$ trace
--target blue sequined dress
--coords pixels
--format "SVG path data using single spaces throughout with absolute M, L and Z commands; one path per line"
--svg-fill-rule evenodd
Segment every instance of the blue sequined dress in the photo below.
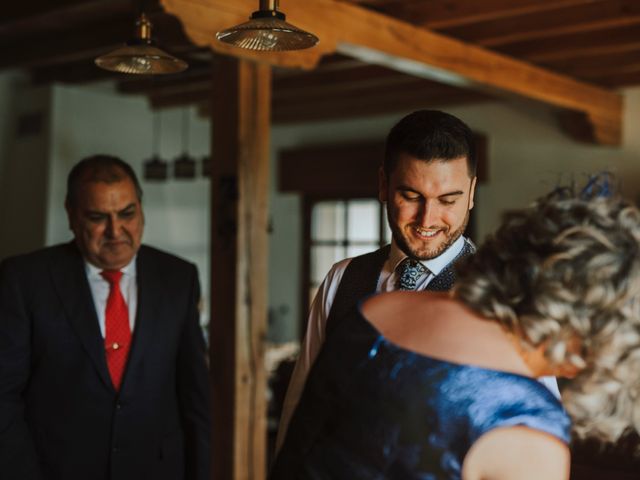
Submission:
M 460 479 L 463 460 L 472 444 L 483 434 L 497 427 L 523 425 L 548 433 L 568 444 L 570 421 L 558 400 L 539 382 L 525 376 L 434 359 L 403 349 L 387 340 L 355 309 L 352 314 L 342 319 L 326 342 L 310 373 L 300 402 L 293 417 L 284 443 L 271 471 L 270 480 L 299 479 L 392 479 L 449 480 Z

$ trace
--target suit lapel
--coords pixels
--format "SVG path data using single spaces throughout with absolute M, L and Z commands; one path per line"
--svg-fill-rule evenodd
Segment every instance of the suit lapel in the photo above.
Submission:
M 69 243 L 61 248 L 60 255 L 55 256 L 50 265 L 51 280 L 63 306 L 67 318 L 80 340 L 87 354 L 90 358 L 105 385 L 113 388 L 105 359 L 103 338 L 100 331 L 99 324 L 90 288 L 86 276 L 83 259 L 74 243 Z
M 159 272 L 155 271 L 155 266 L 150 256 L 150 251 L 142 246 L 138 252 L 136 260 L 136 275 L 138 295 L 138 303 L 132 344 L 123 381 L 122 392 L 128 388 L 127 378 L 131 378 L 136 369 L 141 367 L 146 346 L 153 335 L 158 316 L 158 300 L 162 294 L 162 278 Z

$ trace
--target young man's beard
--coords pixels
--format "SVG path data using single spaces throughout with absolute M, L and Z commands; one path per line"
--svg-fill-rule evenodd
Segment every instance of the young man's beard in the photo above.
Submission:
M 436 249 L 424 251 L 412 249 L 403 234 L 402 230 L 389 219 L 394 240 L 399 248 L 409 257 L 419 260 L 429 260 L 437 257 L 449 248 L 464 232 L 468 223 L 470 212 L 467 211 L 464 221 L 458 229 L 451 233 L 447 231 L 446 238 Z

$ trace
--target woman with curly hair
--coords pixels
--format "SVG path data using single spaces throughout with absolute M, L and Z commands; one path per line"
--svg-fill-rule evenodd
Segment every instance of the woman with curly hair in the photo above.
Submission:
M 271 475 L 273 479 L 370 479 L 556 480 L 569 478 L 569 443 L 572 427 L 574 435 L 614 441 L 624 433 L 640 428 L 640 212 L 622 200 L 599 198 L 589 200 L 555 195 L 539 200 L 530 208 L 507 213 L 501 227 L 460 269 L 457 286 L 451 294 L 403 292 L 387 293 L 368 299 L 336 328 L 342 331 L 329 337 L 312 371 Z M 570 378 L 561 403 L 535 378 L 550 375 Z

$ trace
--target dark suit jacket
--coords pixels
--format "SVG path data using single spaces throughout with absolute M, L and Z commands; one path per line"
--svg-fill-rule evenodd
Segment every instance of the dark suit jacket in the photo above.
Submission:
M 198 321 L 199 283 L 194 265 L 150 247 L 141 247 L 137 257 L 138 307 L 131 351 L 120 392 L 114 391 L 107 368 L 101 334 L 81 255 L 74 244 L 64 244 L 6 260 L 0 264 L 0 477 L 5 480 L 165 480 L 209 480 L 210 428 L 210 393 L 203 337 Z

